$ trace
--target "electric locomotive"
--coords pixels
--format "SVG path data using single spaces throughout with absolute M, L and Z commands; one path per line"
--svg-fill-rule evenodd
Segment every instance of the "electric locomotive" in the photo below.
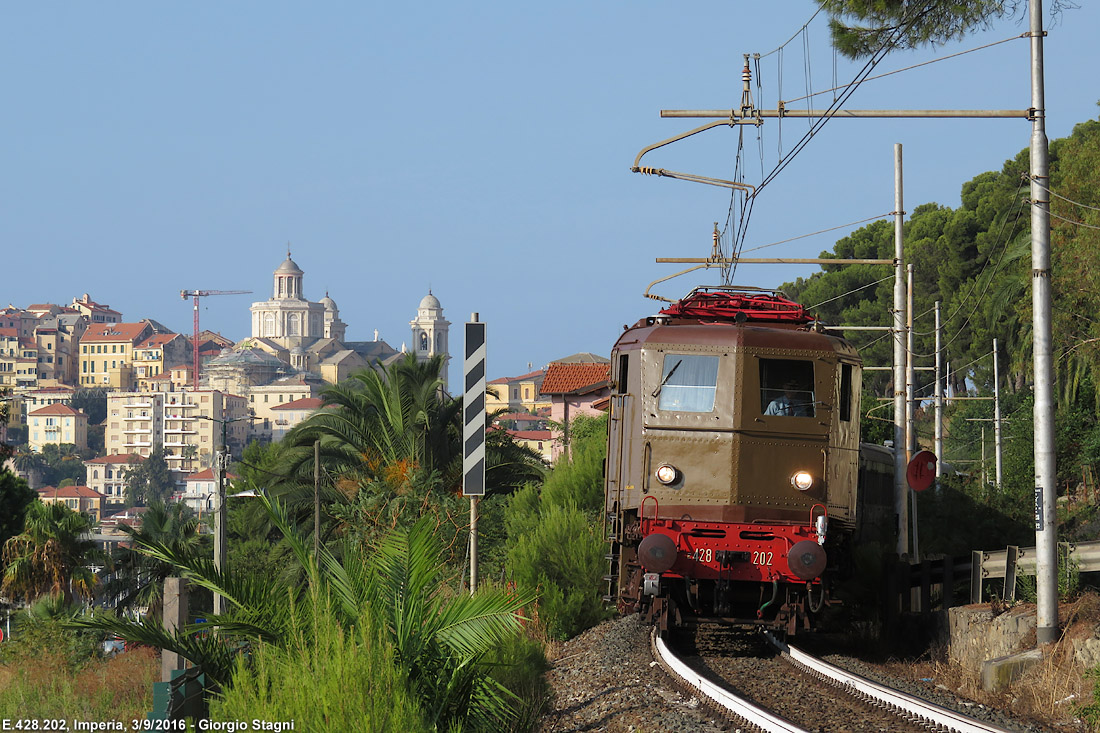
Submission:
M 605 489 L 611 567 L 609 596 L 622 612 L 644 611 L 665 628 L 704 618 L 767 626 L 792 633 L 811 628 L 813 618 L 830 603 L 830 583 L 847 562 L 864 522 L 872 521 L 872 509 L 859 490 L 861 361 L 854 346 L 816 323 L 804 308 L 777 292 L 749 288 L 699 287 L 674 304 L 624 330 L 612 350 L 613 383 Z M 873 522 L 890 521 L 884 514 Z

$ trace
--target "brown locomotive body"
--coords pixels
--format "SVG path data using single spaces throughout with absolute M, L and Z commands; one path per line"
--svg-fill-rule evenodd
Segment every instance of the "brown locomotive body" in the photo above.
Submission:
M 614 380 L 605 484 L 613 598 L 622 611 L 646 610 L 665 626 L 699 617 L 722 618 L 786 629 L 810 628 L 812 616 L 829 602 L 829 579 L 845 561 L 867 513 L 859 491 L 861 360 L 849 342 L 816 326 L 800 307 L 779 296 L 716 288 L 698 289 L 677 304 L 626 329 L 611 352 Z

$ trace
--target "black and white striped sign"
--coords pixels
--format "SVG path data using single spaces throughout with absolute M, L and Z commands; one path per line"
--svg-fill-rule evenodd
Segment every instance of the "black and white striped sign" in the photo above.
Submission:
M 473 314 L 473 321 L 465 324 L 464 396 L 463 405 L 464 416 L 463 439 L 463 495 L 468 496 L 485 496 L 485 434 L 486 414 L 485 397 L 486 393 L 485 360 L 486 356 L 485 333 L 485 324 L 477 321 L 477 314 Z

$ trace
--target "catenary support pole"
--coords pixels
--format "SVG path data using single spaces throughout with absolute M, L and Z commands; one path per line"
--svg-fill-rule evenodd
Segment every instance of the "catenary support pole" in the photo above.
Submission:
M 1054 643 L 1058 635 L 1057 558 L 1057 531 L 1056 504 L 1057 484 L 1053 386 L 1054 382 L 1052 345 L 1049 198 L 1043 187 L 1049 187 L 1049 160 L 1048 141 L 1045 130 L 1045 97 L 1042 7 L 1042 0 L 1029 0 L 1031 63 L 1031 94 L 1032 128 L 1030 150 L 1033 329 L 1035 499 L 1037 583 L 1037 644 Z
M 1003 464 L 1000 392 L 999 388 L 1000 378 L 998 350 L 998 340 L 993 338 L 994 383 L 993 387 L 994 399 L 994 420 L 995 464 L 995 484 L 999 490 L 1002 486 L 1002 474 Z
M 895 279 L 893 305 L 894 344 L 893 355 L 894 443 L 895 468 L 894 477 L 895 496 L 894 501 L 898 533 L 896 552 L 900 555 L 907 555 L 909 551 L 908 524 L 908 488 L 906 480 L 905 444 L 906 437 L 905 422 L 905 372 L 906 356 L 904 319 L 905 301 L 905 273 L 903 251 L 903 224 L 902 145 L 896 142 L 894 150 L 895 200 L 894 210 L 895 224 Z
M 906 343 L 906 438 L 905 459 L 907 468 L 917 450 L 916 416 L 914 346 L 914 265 L 910 262 L 907 266 Z M 912 553 L 914 558 L 920 558 L 917 501 L 916 492 L 910 489 L 906 479 L 906 492 L 911 505 L 911 537 Z
M 935 415 L 934 452 L 936 456 L 936 492 L 940 492 L 940 482 L 939 477 L 944 474 L 943 437 L 943 383 L 942 364 L 941 301 L 935 301 Z
M 226 475 L 228 467 L 228 451 L 225 441 L 225 426 L 223 422 L 223 436 L 222 445 L 218 448 L 215 459 L 216 487 L 217 491 L 216 496 L 214 546 L 214 553 L 215 567 L 218 571 L 224 573 L 226 568 L 226 526 L 227 522 L 226 499 Z M 225 610 L 225 597 L 216 592 L 213 597 L 213 611 L 215 615 L 223 614 Z

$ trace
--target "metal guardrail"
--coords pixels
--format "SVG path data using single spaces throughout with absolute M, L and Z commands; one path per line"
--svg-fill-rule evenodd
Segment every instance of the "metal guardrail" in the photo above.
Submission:
M 1035 576 L 1037 561 L 1035 547 L 1021 548 L 1009 545 L 1004 551 L 973 551 L 971 567 L 971 603 L 981 603 L 983 581 L 991 579 L 1004 579 L 1004 598 L 1012 601 L 1015 597 L 1016 578 L 1020 575 Z M 1100 541 L 1072 543 L 1058 543 L 1060 562 L 1064 559 L 1074 566 L 1081 572 L 1100 571 Z

